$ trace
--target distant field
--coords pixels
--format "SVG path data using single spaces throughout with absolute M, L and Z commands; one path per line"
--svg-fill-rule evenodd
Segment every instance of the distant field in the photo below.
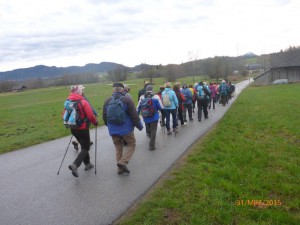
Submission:
M 151 191 L 146 198 L 115 224 L 149 224 L 153 225 L 178 224 L 262 224 L 270 225 L 277 224 L 300 225 L 300 105 L 300 83 L 291 85 L 286 85 L 259 87 L 249 87 L 241 94 L 214 129 L 204 138 L 195 143 L 187 156 L 169 173 Z
M 61 116 L 63 109 L 63 103 L 69 94 L 70 86 L 64 87 L 53 87 L 41 89 L 27 90 L 23 92 L 13 93 L 4 93 L 0 94 L 0 124 L 1 128 L 0 135 L 0 153 L 4 153 L 58 138 L 65 136 L 70 135 L 70 131 L 63 126 Z M 84 85 L 86 88 L 85 93 L 93 106 L 99 114 L 99 125 L 103 125 L 102 116 L 102 107 L 105 99 L 111 95 L 112 91 L 112 86 L 101 83 Z M 134 79 L 126 81 L 131 87 L 131 94 L 136 104 L 137 102 L 138 91 L 143 87 L 143 79 Z M 158 91 L 159 87 L 165 83 L 163 78 L 153 79 L 155 91 Z M 194 84 L 191 76 L 183 79 L 179 79 L 179 81 L 183 81 L 189 84 Z M 203 78 L 203 76 L 195 76 L 195 82 Z

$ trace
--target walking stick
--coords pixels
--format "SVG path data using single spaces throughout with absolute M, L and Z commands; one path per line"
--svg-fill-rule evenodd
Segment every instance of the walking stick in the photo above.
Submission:
M 97 127 L 96 125 L 95 132 L 95 174 L 97 174 L 97 168 L 96 164 L 97 160 Z
M 66 149 L 66 152 L 65 153 L 62 161 L 58 171 L 57 174 L 58 176 L 60 171 L 60 170 L 62 166 L 64 160 L 68 150 L 73 137 L 73 134 L 70 139 L 69 143 Z

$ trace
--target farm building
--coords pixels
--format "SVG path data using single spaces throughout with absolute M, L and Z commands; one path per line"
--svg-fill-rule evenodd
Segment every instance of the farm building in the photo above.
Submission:
M 23 91 L 26 87 L 25 85 L 20 85 L 12 87 L 11 91 L 12 90 L 14 92 L 19 92 Z
M 269 66 L 266 71 L 255 78 L 254 79 L 254 84 L 259 85 L 267 85 L 275 83 L 279 80 L 289 82 L 299 82 L 300 80 L 300 50 L 293 50 L 295 51 L 290 51 L 271 54 L 269 56 Z

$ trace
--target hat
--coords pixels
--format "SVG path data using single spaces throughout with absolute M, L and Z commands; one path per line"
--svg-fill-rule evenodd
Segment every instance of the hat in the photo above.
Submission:
M 71 88 L 71 92 L 74 93 L 82 95 L 83 91 L 84 88 L 86 88 L 82 85 L 72 85 Z
M 225 83 L 225 80 L 222 80 L 222 83 Z
M 150 92 L 151 91 L 152 92 L 153 91 L 153 87 L 150 85 L 149 84 L 146 88 L 146 92 Z
M 166 88 L 164 86 L 160 86 L 160 90 L 164 90 Z
M 113 87 L 120 87 L 124 88 L 124 85 L 121 83 L 120 83 L 117 82 L 113 84 Z

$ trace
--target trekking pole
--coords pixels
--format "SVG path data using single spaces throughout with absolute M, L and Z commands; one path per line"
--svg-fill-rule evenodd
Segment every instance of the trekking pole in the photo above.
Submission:
M 62 166 L 64 160 L 68 150 L 73 137 L 73 134 L 70 139 L 69 143 L 66 149 L 66 152 L 65 153 L 62 161 L 58 171 L 57 174 L 58 176 L 60 171 L 60 170 Z
M 97 174 L 97 169 L 96 168 L 97 168 L 96 164 L 97 160 L 97 127 L 96 125 L 95 131 L 95 174 Z
M 164 143 L 164 147 L 166 147 L 165 134 L 164 136 L 165 132 L 165 126 L 161 127 L 162 134 Z

